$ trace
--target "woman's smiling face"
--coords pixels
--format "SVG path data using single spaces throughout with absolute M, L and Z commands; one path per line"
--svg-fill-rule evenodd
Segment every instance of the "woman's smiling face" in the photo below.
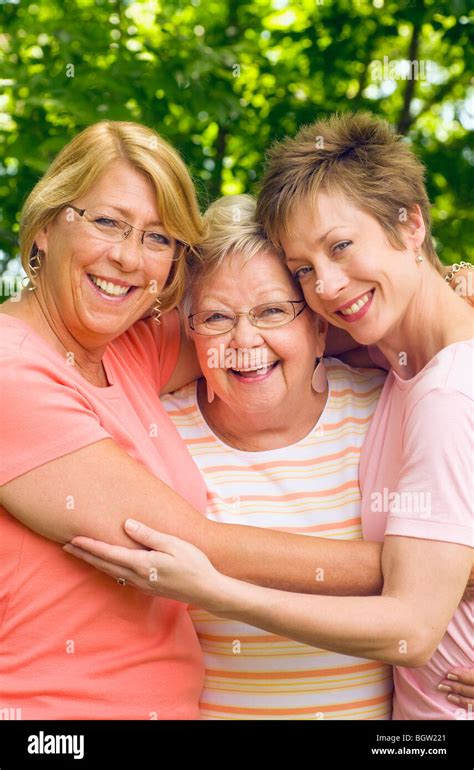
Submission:
M 288 231 L 282 234 L 281 239 L 288 267 L 300 284 L 308 304 L 331 324 L 346 329 L 360 344 L 372 344 L 382 339 L 400 322 L 407 310 L 420 276 L 415 256 L 424 239 L 425 233 L 422 217 L 415 214 L 410 217 L 410 227 L 406 229 L 406 250 L 397 249 L 390 243 L 383 228 L 374 217 L 356 207 L 344 197 L 319 193 L 315 206 L 303 201 L 295 210 Z
M 323 355 L 326 330 L 318 331 L 318 320 L 307 306 L 296 318 L 286 325 L 270 329 L 256 328 L 245 315 L 238 316 L 237 323 L 231 331 L 215 336 L 192 333 L 201 366 L 207 382 L 219 398 L 241 413 L 255 413 L 277 409 L 286 404 L 290 406 L 311 394 L 311 379 L 315 364 L 315 357 Z M 193 302 L 192 313 L 215 311 L 244 313 L 257 306 L 263 304 L 302 299 L 299 289 L 281 260 L 271 250 L 246 260 L 236 253 L 213 275 L 207 279 Z M 298 304 L 295 309 L 297 313 L 304 305 Z
M 125 331 L 148 310 L 165 283 L 170 271 L 175 250 L 175 241 L 164 230 L 156 204 L 156 193 L 150 180 L 126 162 L 112 164 L 97 180 L 88 192 L 71 203 L 77 207 L 124 220 L 138 228 L 163 234 L 163 251 L 155 252 L 146 249 L 141 243 L 141 234 L 133 230 L 127 238 L 110 243 L 90 224 L 66 207 L 57 216 L 36 238 L 36 244 L 45 254 L 39 276 L 38 284 L 48 304 L 53 306 L 64 324 L 77 341 L 87 344 L 106 343 Z

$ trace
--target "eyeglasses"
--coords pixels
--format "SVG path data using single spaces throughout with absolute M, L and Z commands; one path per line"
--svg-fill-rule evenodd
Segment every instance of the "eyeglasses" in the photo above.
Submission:
M 236 324 L 238 316 L 247 316 L 251 324 L 259 328 L 266 329 L 278 328 L 291 322 L 302 313 L 306 306 L 305 300 L 293 301 L 289 300 L 262 304 L 250 309 L 247 313 L 236 313 L 225 310 L 211 310 L 189 315 L 188 319 L 191 329 L 196 333 L 209 336 L 223 334 L 232 330 Z M 304 305 L 297 311 L 297 305 Z
M 162 253 L 170 250 L 174 250 L 174 246 L 180 243 L 173 238 L 158 232 L 153 231 L 141 230 L 122 220 L 114 218 L 106 214 L 95 212 L 85 209 L 79 208 L 71 204 L 67 204 L 64 208 L 71 209 L 77 213 L 90 228 L 91 232 L 98 238 L 107 242 L 119 242 L 126 239 L 134 229 L 141 234 L 140 242 L 146 249 L 155 253 Z

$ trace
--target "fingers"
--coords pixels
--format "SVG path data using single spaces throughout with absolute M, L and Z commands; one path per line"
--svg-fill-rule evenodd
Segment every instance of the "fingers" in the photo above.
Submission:
M 72 545 L 97 557 L 110 565 L 113 564 L 120 566 L 125 566 L 134 569 L 137 562 L 135 555 L 141 553 L 145 553 L 130 548 L 119 546 L 114 546 L 104 542 L 90 538 L 79 536 L 73 538 L 71 542 Z
M 467 698 L 460 695 L 450 694 L 446 697 L 449 701 L 467 710 L 471 709 L 474 704 L 474 700 L 471 698 Z
M 63 550 L 89 564 L 104 573 L 116 578 L 124 578 L 131 581 L 134 577 L 136 581 L 136 574 L 122 566 L 119 567 L 101 559 L 81 549 L 70 544 L 63 546 Z
M 438 685 L 438 689 L 446 694 L 449 701 L 467 708 L 474 705 L 474 668 L 469 669 L 457 668 L 451 670 L 443 681 Z
M 474 696 L 474 668 L 454 668 L 449 670 L 447 674 L 446 678 L 451 685 L 455 682 L 459 682 L 463 685 L 471 686 L 473 688 L 472 693 Z
M 160 551 L 171 554 L 173 547 L 183 542 L 180 538 L 160 532 L 142 523 L 132 519 L 127 519 L 124 526 L 127 533 L 131 538 L 153 550 Z

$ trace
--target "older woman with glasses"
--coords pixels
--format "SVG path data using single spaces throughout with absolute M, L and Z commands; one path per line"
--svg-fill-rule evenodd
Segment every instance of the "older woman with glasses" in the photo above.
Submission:
M 327 325 L 309 309 L 297 285 L 255 221 L 255 201 L 249 196 L 231 196 L 215 201 L 206 214 L 210 232 L 201 248 L 204 265 L 195 259 L 183 305 L 204 378 L 162 398 L 165 408 L 183 437 L 206 482 L 208 493 L 207 514 L 210 520 L 348 541 L 361 539 L 358 476 L 359 453 L 385 377 L 381 369 L 354 370 L 334 358 L 323 358 Z M 190 609 L 204 653 L 206 676 L 201 702 L 202 716 L 213 719 L 390 719 L 392 680 L 390 666 L 311 647 L 264 631 L 252 625 L 225 620 L 198 608 Z M 324 582 L 326 573 L 315 560 L 312 568 L 315 587 Z

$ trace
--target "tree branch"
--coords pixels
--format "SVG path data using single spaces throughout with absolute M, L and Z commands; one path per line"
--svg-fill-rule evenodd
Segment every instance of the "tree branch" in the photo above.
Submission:
M 409 74 L 412 76 L 408 78 L 405 90 L 402 109 L 399 118 L 397 128 L 398 133 L 405 135 L 408 131 L 413 121 L 410 110 L 415 90 L 415 80 L 412 69 Z M 420 17 L 413 23 L 413 28 L 409 48 L 409 56 L 410 68 L 412 62 L 418 62 L 419 41 L 421 30 L 421 20 Z

